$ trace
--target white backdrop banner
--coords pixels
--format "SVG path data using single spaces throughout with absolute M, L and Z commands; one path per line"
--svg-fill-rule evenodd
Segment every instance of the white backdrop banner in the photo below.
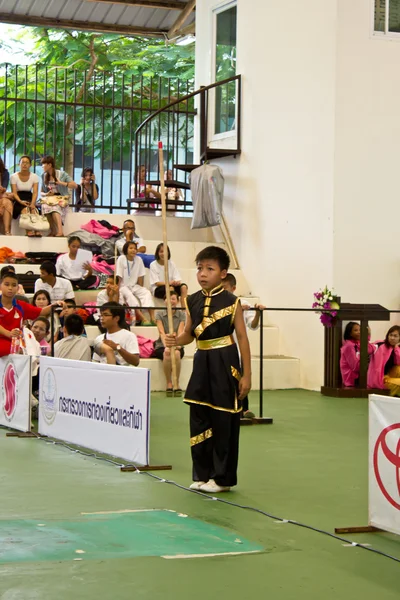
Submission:
M 369 524 L 396 534 L 400 534 L 400 398 L 375 395 L 369 395 Z
M 0 424 L 14 429 L 26 432 L 30 430 L 31 421 L 30 416 L 31 374 L 31 357 L 23 355 L 11 355 L 0 358 L 0 379 L 2 391 L 0 407 Z
M 149 463 L 150 373 L 148 369 L 100 364 L 41 356 L 40 369 L 40 388 L 39 433 L 124 459 L 140 465 L 145 465 Z

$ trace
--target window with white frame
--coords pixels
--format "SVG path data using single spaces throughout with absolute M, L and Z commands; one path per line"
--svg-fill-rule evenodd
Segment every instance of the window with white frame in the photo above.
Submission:
M 216 10 L 215 13 L 215 42 L 214 57 L 215 80 L 216 82 L 231 78 L 236 75 L 236 42 L 237 20 L 237 9 L 236 2 L 231 2 Z M 217 87 L 215 93 L 215 121 L 214 134 L 224 134 L 235 130 L 236 116 L 236 81 L 232 81 L 224 85 Z
M 380 33 L 385 35 L 396 36 L 400 33 L 400 0 L 374 0 L 374 32 L 379 34 Z

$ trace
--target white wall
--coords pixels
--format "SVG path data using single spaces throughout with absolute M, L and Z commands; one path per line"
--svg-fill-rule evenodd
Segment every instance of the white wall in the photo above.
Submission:
M 371 4 L 365 0 L 339 0 L 337 43 L 336 145 L 334 233 L 334 275 L 335 285 L 344 300 L 358 302 L 378 302 L 389 308 L 399 308 L 399 281 L 400 247 L 398 231 L 400 193 L 399 189 L 400 137 L 400 42 L 371 36 Z M 377 337 L 388 328 L 386 323 L 372 325 L 372 335 Z
M 336 0 L 238 0 L 238 55 L 237 72 L 243 75 L 242 134 L 242 155 L 237 159 L 220 160 L 226 179 L 225 209 L 241 265 L 254 295 L 260 296 L 266 305 L 277 307 L 291 306 L 310 307 L 313 293 L 318 287 L 333 283 L 333 210 L 336 20 Z M 270 312 L 268 320 L 279 325 L 282 337 L 281 352 L 301 358 L 302 386 L 316 389 L 321 384 L 323 345 L 323 331 L 315 314 L 287 314 Z M 211 10 L 218 3 L 213 0 L 199 0 L 196 11 L 196 57 L 197 85 L 211 83 L 211 49 L 212 43 Z

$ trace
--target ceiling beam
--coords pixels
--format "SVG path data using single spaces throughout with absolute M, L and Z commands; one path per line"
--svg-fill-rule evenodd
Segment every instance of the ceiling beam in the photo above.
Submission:
M 171 0 L 86 0 L 89 2 L 96 2 L 118 4 L 122 4 L 126 6 L 138 6 L 150 8 L 159 8 L 169 10 L 181 10 L 185 7 L 185 3 Z
M 170 40 L 174 35 L 182 26 L 186 21 L 195 8 L 196 4 L 196 0 L 189 0 L 185 5 L 181 13 L 176 20 L 169 30 L 167 35 Z
M 14 14 L 0 13 L 0 22 L 10 24 L 43 27 L 51 29 L 57 28 L 97 32 L 104 33 L 112 33 L 129 36 L 134 36 L 139 35 L 147 37 L 165 37 L 167 30 L 156 30 L 144 27 L 140 27 L 125 25 L 111 24 L 96 22 L 48 18 L 31 16 L 20 14 Z
M 195 33 L 196 26 L 194 20 L 193 22 L 179 30 L 174 33 L 173 38 L 169 39 L 169 41 L 173 42 L 177 40 L 178 38 L 183 37 L 190 34 L 194 35 Z

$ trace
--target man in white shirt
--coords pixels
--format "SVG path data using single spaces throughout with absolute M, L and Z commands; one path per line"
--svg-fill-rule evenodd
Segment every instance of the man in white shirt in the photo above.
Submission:
M 116 302 L 108 302 L 102 306 L 100 310 L 101 316 L 101 325 L 107 332 L 98 336 L 94 342 L 94 347 L 95 353 L 93 357 L 93 361 L 103 363 L 128 366 L 138 366 L 140 361 L 139 348 L 137 338 L 135 334 L 126 329 L 125 314 L 125 308 Z
M 143 239 L 139 237 L 136 233 L 135 224 L 133 220 L 127 219 L 123 224 L 123 236 L 117 240 L 115 245 L 120 255 L 122 251 L 124 244 L 128 241 L 132 241 L 136 242 L 137 246 L 137 251 L 140 253 L 146 253 L 146 247 L 144 244 Z
M 70 281 L 56 276 L 56 266 L 50 261 L 44 261 L 40 266 L 40 279 L 36 280 L 35 285 L 35 293 L 40 290 L 45 290 L 49 293 L 52 302 L 63 301 L 69 299 L 74 299 L 74 292 Z

